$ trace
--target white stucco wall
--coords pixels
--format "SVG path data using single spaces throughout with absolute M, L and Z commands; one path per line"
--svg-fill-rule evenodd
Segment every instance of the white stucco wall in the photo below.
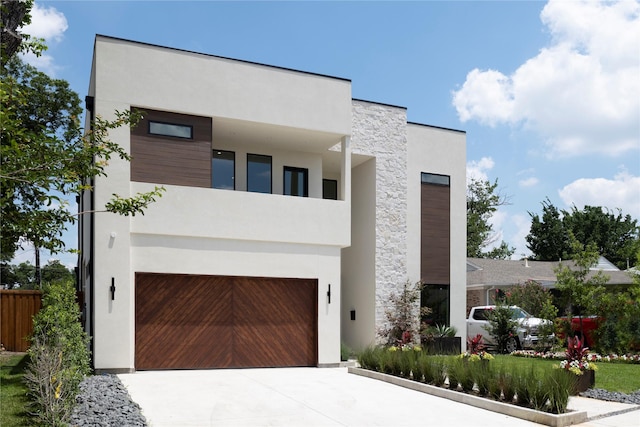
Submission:
M 450 275 L 450 316 L 451 324 L 457 328 L 464 349 L 466 342 L 465 332 L 466 328 L 465 316 L 466 312 L 466 136 L 464 132 L 422 125 L 411 124 L 407 125 L 408 152 L 408 201 L 407 205 L 408 249 L 409 256 L 407 260 L 409 276 L 420 277 L 421 199 L 421 173 L 423 172 L 450 176 L 451 220 Z
M 342 340 L 353 350 L 358 351 L 375 342 L 376 268 L 376 218 L 375 214 L 376 198 L 376 159 L 373 158 L 356 167 L 352 171 L 352 202 L 351 246 L 342 250 L 342 293 L 341 328 Z M 350 310 L 355 310 L 356 320 L 351 320 Z
M 347 80 L 334 78 L 167 48 L 105 37 L 97 36 L 95 41 L 97 82 L 96 97 L 113 100 L 127 100 L 131 105 L 204 116 L 216 116 L 296 128 L 309 129 L 348 135 L 351 129 L 351 83 Z

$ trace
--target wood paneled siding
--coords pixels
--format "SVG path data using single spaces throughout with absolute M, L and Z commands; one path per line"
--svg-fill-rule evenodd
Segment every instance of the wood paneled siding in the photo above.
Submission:
M 27 338 L 33 331 L 33 316 L 38 313 L 42 306 L 41 299 L 41 291 L 37 290 L 0 290 L 0 340 L 7 351 L 22 352 L 27 351 L 29 347 L 29 342 Z
M 450 186 L 432 184 L 422 182 L 421 187 L 421 280 L 427 284 L 450 284 Z M 466 229 L 458 231 L 466 234 Z
M 317 366 L 317 279 L 272 278 L 136 273 L 135 278 L 136 313 L 135 318 L 135 366 L 137 370 L 154 369 L 192 369 L 238 367 Z
M 211 118 L 164 112 L 146 109 L 141 109 L 144 113 L 144 117 L 131 132 L 131 181 L 202 187 L 211 187 L 212 127 L 212 122 Z M 193 126 L 193 139 L 170 137 L 149 134 L 149 120 L 165 123 Z

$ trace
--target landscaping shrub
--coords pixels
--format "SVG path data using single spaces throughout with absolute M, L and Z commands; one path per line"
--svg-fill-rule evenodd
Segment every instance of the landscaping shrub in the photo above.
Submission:
M 501 304 L 498 304 L 494 309 L 488 312 L 488 319 L 489 323 L 487 330 L 495 343 L 499 352 L 504 353 L 506 352 L 507 344 L 509 340 L 513 340 L 517 336 L 516 331 L 518 326 L 518 322 L 512 318 L 512 312 L 509 307 Z
M 444 357 L 440 356 L 430 356 L 429 360 L 430 364 L 433 374 L 433 385 L 440 387 L 444 385 L 446 378 L 446 365 Z
M 387 325 L 378 331 L 378 335 L 384 340 L 386 345 L 396 345 L 400 346 L 415 343 L 419 337 L 420 325 L 420 321 L 421 317 L 430 313 L 430 309 L 425 307 L 420 308 L 420 298 L 423 285 L 420 281 L 412 285 L 408 280 L 403 285 L 399 293 L 393 292 L 389 295 L 385 314 L 387 321 Z
M 24 376 L 32 404 L 31 409 L 37 423 L 54 426 L 66 425 L 72 412 L 79 389 L 79 384 L 90 371 L 88 346 L 88 339 L 79 321 L 79 310 L 73 285 L 69 282 L 58 282 L 44 287 L 42 300 L 43 306 L 39 313 L 34 317 L 33 330 L 29 352 L 30 360 Z
M 550 374 L 546 376 L 545 387 L 548 391 L 549 411 L 555 413 L 565 413 L 568 403 L 570 394 L 570 390 L 574 387 L 575 375 L 572 375 L 560 369 L 553 369 Z
M 517 369 L 514 373 L 515 392 L 518 404 L 524 406 L 528 406 L 531 402 L 531 393 L 534 388 L 538 386 L 536 376 L 532 368 L 529 370 Z

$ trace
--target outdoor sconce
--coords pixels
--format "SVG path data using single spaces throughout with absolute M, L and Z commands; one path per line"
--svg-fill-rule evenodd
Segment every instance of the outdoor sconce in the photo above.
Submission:
M 115 279 L 113 276 L 111 279 L 110 293 L 111 291 L 111 300 L 113 301 L 115 298 L 115 289 L 116 291 L 115 284 Z
M 357 310 L 354 309 L 350 310 L 350 319 L 353 321 L 357 320 L 356 319 L 356 311 Z
M 328 285 L 327 298 L 328 304 L 332 303 L 331 302 L 331 286 L 330 284 Z

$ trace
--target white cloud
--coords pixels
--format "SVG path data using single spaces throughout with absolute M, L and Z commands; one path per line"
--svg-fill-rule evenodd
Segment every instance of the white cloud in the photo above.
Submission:
M 541 13 L 541 20 L 552 36 L 551 44 L 541 49 L 538 55 L 528 60 L 509 76 L 495 70 L 472 70 L 461 88 L 453 93 L 453 102 L 461 121 L 475 120 L 490 126 L 501 124 L 526 127 L 540 133 L 546 141 L 549 155 L 562 157 L 579 155 L 585 153 L 601 153 L 614 156 L 639 148 L 637 141 L 640 122 L 640 9 L 640 3 L 633 1 L 610 2 L 585 0 L 577 1 L 550 0 Z
M 52 43 L 61 41 L 65 32 L 68 28 L 68 24 L 65 16 L 53 7 L 40 6 L 38 3 L 34 3 L 31 13 L 31 23 L 20 30 L 22 32 L 38 38 L 44 38 L 49 47 Z M 43 53 L 38 57 L 32 53 L 22 54 L 23 61 L 54 77 L 58 68 L 54 63 L 54 58 L 50 55 Z
M 495 163 L 491 157 L 483 157 L 478 161 L 472 160 L 467 162 L 466 173 L 467 171 L 467 183 L 471 181 L 471 180 L 486 181 L 488 180 L 487 172 L 491 170 L 494 167 Z
M 34 37 L 43 38 L 49 43 L 54 41 L 59 42 L 62 38 L 64 33 L 68 28 L 68 24 L 65 16 L 53 7 L 48 7 L 42 6 L 38 3 L 34 3 L 31 13 L 31 23 L 21 29 L 21 31 Z
M 538 178 L 534 177 L 530 177 L 519 181 L 518 183 L 520 187 L 532 187 L 538 184 L 539 180 Z
M 568 206 L 575 205 L 578 209 L 582 209 L 585 205 L 594 206 L 601 206 L 612 210 L 621 209 L 623 214 L 628 214 L 635 218 L 640 218 L 640 176 L 631 176 L 628 172 L 624 171 L 614 177 L 614 179 L 598 178 L 585 178 L 579 179 L 565 186 L 559 190 L 559 194 L 564 203 Z

